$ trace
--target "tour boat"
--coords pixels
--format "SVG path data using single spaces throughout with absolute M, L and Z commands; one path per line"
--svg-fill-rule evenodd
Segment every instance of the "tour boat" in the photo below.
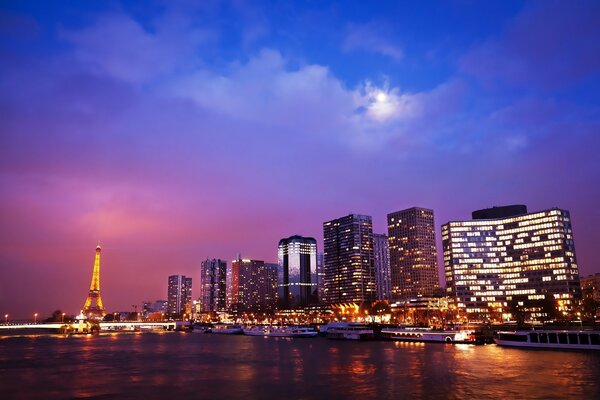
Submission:
M 391 340 L 411 342 L 426 342 L 449 343 L 462 343 L 475 344 L 475 337 L 471 331 L 461 330 L 457 331 L 451 330 L 435 330 L 431 328 L 403 327 L 385 327 L 381 329 L 381 337 L 385 339 Z
M 600 350 L 600 331 L 572 330 L 545 330 L 533 331 L 512 331 L 498 332 L 498 338 L 495 340 L 497 345 L 501 346 L 518 347 L 558 349 Z
M 211 332 L 211 333 L 216 334 L 242 334 L 243 332 L 243 328 L 241 325 L 231 324 L 217 324 L 212 327 Z
M 357 323 L 351 323 L 342 322 L 338 323 L 331 323 L 327 325 L 326 330 L 328 339 L 355 340 L 370 340 L 374 339 L 374 331 L 371 327 Z
M 311 327 L 293 326 L 276 326 L 260 325 L 255 327 L 245 328 L 243 331 L 245 335 L 256 336 L 283 337 L 305 338 L 317 336 L 318 332 Z
M 212 328 L 209 325 L 196 323 L 192 325 L 191 330 L 192 333 L 200 333 L 202 334 L 206 333 L 210 333 Z

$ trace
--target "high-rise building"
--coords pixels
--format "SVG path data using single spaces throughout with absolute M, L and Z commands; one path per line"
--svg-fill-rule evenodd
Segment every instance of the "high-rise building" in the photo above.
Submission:
M 168 314 L 175 315 L 179 315 L 183 312 L 187 313 L 191 313 L 192 295 L 192 278 L 181 275 L 173 275 L 168 277 L 167 310 Z
M 528 214 L 525 206 L 519 205 L 480 210 L 473 213 L 473 220 L 448 222 L 442 226 L 445 272 L 447 284 L 447 294 L 456 298 L 459 311 L 490 318 L 497 313 L 502 318 L 515 318 L 516 313 L 526 312 L 530 319 L 546 319 L 556 312 L 567 314 L 572 311 L 575 301 L 580 298 L 581 292 L 570 216 L 568 211 L 555 208 Z
M 270 312 L 274 311 L 277 299 L 277 264 L 265 264 L 264 261 L 238 258 L 232 261 L 230 271 L 230 286 L 228 289 L 228 307 L 233 310 L 241 311 L 264 312 Z
M 374 263 L 377 299 L 380 300 L 390 300 L 391 295 L 390 257 L 389 254 L 388 236 L 384 234 L 373 234 Z
M 225 260 L 217 259 L 207 259 L 201 263 L 200 276 L 200 285 L 199 308 L 201 312 L 211 312 L 224 311 L 226 308 L 226 280 L 227 264 Z
M 278 244 L 278 259 L 281 276 L 278 285 L 280 289 L 281 297 L 281 303 L 284 308 L 299 306 L 305 306 L 310 303 L 312 294 L 317 288 L 316 276 L 317 258 L 317 244 L 314 238 L 295 235 L 288 238 L 281 239 Z
M 317 255 L 317 300 L 319 303 L 323 302 L 324 294 L 324 275 L 325 277 L 324 268 L 324 255 L 322 252 L 318 252 Z
M 351 214 L 344 217 L 325 222 L 323 226 L 324 231 L 323 302 L 328 304 L 354 302 L 373 301 L 376 297 L 373 246 L 372 217 L 363 215 Z
M 439 280 L 437 254 L 435 235 L 434 215 L 433 210 L 417 207 L 391 213 L 387 215 L 389 243 L 391 282 L 391 297 L 396 300 L 422 296 L 429 297 L 439 294 Z

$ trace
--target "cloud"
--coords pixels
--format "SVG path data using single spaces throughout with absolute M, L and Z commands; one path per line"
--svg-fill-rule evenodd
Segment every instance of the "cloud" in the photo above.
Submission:
M 407 93 L 400 93 L 398 88 L 390 88 L 386 82 L 382 87 L 375 87 L 372 82 L 366 81 L 356 92 L 356 100 L 360 109 L 364 110 L 364 115 L 371 120 L 378 122 L 384 122 L 400 118 L 407 119 L 414 118 L 422 114 L 422 105 L 420 101 L 419 96 Z
M 462 57 L 459 63 L 461 70 L 477 77 L 488 87 L 500 86 L 504 83 L 547 90 L 563 88 L 592 76 L 597 76 L 600 68 L 600 4 L 596 1 L 558 2 L 543 1 L 541 2 L 527 3 L 525 10 L 507 24 L 503 33 L 498 37 L 484 42 Z
M 73 56 L 80 62 L 87 64 L 98 73 L 105 73 L 123 80 L 135 82 L 143 82 L 171 72 L 185 59 L 193 56 L 198 46 L 211 38 L 211 32 L 189 26 L 187 19 L 172 15 L 168 15 L 156 23 L 153 31 L 151 31 L 129 16 L 124 14 L 107 14 L 99 17 L 93 25 L 80 30 L 61 30 L 61 38 L 74 46 Z
M 397 62 L 402 60 L 404 56 L 402 48 L 389 40 L 389 29 L 383 25 L 372 22 L 368 24 L 349 24 L 346 30 L 346 35 L 342 46 L 342 50 L 348 52 L 357 50 L 367 52 L 380 54 L 390 58 Z

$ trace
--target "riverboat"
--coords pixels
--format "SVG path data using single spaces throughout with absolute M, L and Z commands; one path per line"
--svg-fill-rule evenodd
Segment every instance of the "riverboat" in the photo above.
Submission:
M 381 336 L 383 339 L 390 340 L 410 342 L 423 342 L 444 343 L 457 344 L 462 343 L 471 344 L 475 344 L 475 337 L 472 331 L 462 330 L 435 330 L 431 328 L 401 327 L 385 327 L 381 329 Z
M 600 350 L 600 331 L 593 331 L 579 330 L 575 331 L 565 330 L 543 330 L 538 331 L 510 331 L 498 332 L 498 336 L 495 340 L 498 346 L 555 349 Z
M 245 328 L 243 331 L 245 335 L 254 336 L 284 337 L 303 338 L 316 337 L 318 333 L 317 331 L 310 327 L 296 326 L 270 326 L 260 325 L 255 327 Z
M 362 324 L 356 323 L 345 323 L 332 323 L 328 324 L 326 331 L 327 331 L 327 339 L 350 340 L 370 340 L 374 339 L 374 330 L 370 327 Z
M 241 325 L 233 324 L 217 324 L 212 327 L 211 332 L 211 333 L 216 334 L 243 334 L 243 328 Z

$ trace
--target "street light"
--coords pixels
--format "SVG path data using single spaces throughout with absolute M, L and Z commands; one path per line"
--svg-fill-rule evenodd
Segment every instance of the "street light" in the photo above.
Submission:
M 65 314 L 63 311 L 62 316 L 62 320 L 60 321 L 64 323 L 64 318 Z
M 36 324 L 37 323 L 37 319 L 38 313 L 35 313 L 34 316 L 34 323 Z
M 9 323 L 8 322 L 8 314 L 5 314 L 5 324 Z

